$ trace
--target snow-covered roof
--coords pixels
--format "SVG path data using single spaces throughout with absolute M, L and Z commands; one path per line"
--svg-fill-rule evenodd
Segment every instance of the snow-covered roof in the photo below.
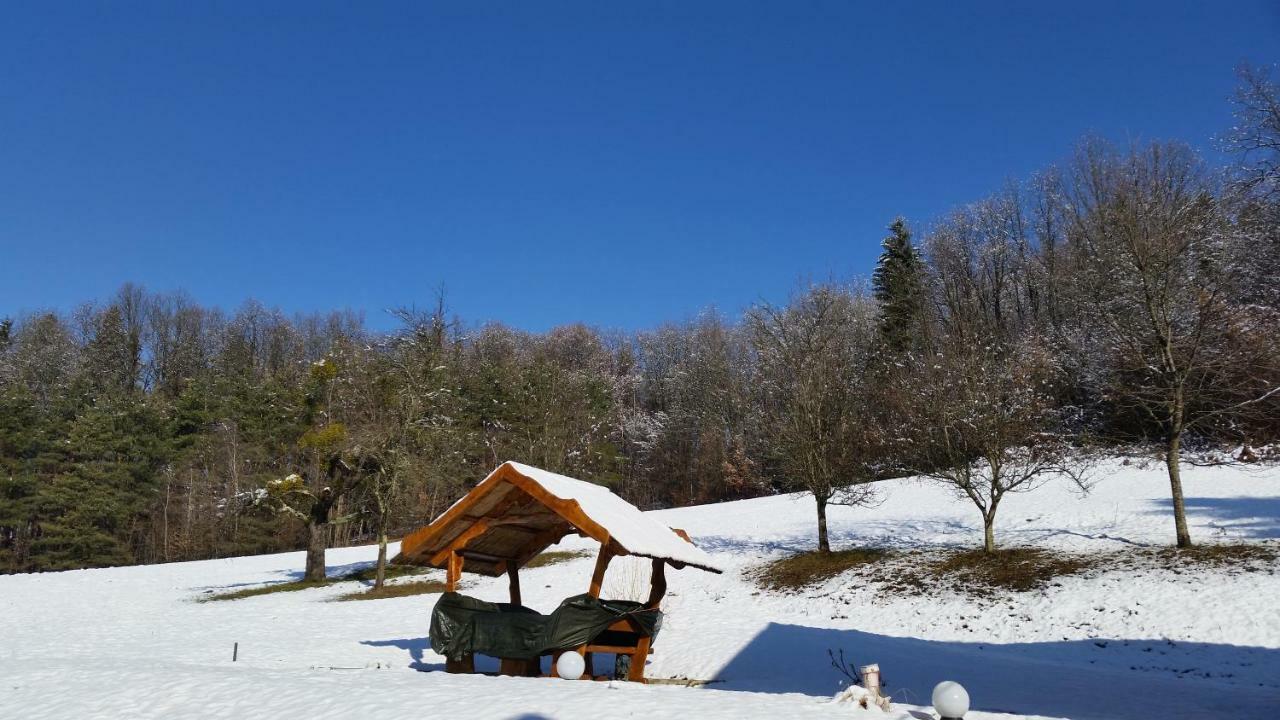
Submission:
M 520 463 L 509 462 L 513 468 L 560 499 L 577 502 L 585 514 L 607 529 L 611 538 L 631 554 L 676 561 L 718 572 L 723 570 L 710 555 L 679 535 L 671 528 L 650 517 L 603 486 L 579 480 Z
M 566 535 L 577 532 L 603 543 L 611 542 L 620 553 L 665 560 L 678 566 L 689 565 L 717 573 L 723 569 L 712 557 L 675 531 L 617 496 L 605 487 L 509 460 L 504 463 L 432 523 L 403 539 L 401 559 L 443 567 L 449 548 L 458 546 L 459 539 L 465 547 L 465 570 L 490 575 L 501 574 L 511 562 L 521 566 Z

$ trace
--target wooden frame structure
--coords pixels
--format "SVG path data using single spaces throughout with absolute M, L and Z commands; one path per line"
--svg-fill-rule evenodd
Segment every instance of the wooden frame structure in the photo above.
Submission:
M 644 608 L 658 610 L 667 588 L 666 566 L 680 569 L 689 565 L 717 573 L 722 572 L 707 555 L 695 547 L 685 532 L 665 527 L 615 496 L 605 488 L 508 461 L 502 465 L 431 524 L 403 538 L 397 561 L 446 569 L 447 590 L 454 593 L 464 571 L 495 577 L 508 575 L 510 603 L 521 606 L 519 568 L 570 533 L 592 538 L 601 543 L 587 592 L 598 599 L 608 566 L 615 557 L 634 555 L 652 559 L 651 589 Z M 631 656 L 628 680 L 643 682 L 645 665 L 653 640 L 635 621 L 624 617 L 610 625 L 603 634 L 613 638 L 635 638 L 623 644 L 586 644 L 573 649 L 586 659 L 584 678 L 593 677 L 592 653 L 608 653 Z M 501 659 L 502 674 L 537 675 L 539 663 L 535 660 Z M 475 672 L 472 656 L 458 662 L 447 662 L 450 672 Z

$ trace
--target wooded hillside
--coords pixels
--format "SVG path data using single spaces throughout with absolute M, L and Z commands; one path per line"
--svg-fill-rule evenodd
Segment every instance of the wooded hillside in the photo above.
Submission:
M 829 281 L 802 286 L 788 302 L 750 308 L 741 319 L 708 311 L 689 321 L 628 334 L 571 324 L 538 334 L 496 324 L 473 326 L 451 315 L 442 297 L 429 312 L 400 311 L 395 332 L 371 332 L 353 312 L 292 316 L 250 301 L 233 312 L 202 306 L 180 293 L 153 293 L 133 285 L 67 313 L 35 313 L 0 321 L 0 571 L 10 572 L 206 558 L 300 548 L 310 527 L 334 545 L 414 526 L 434 516 L 501 461 L 510 459 L 604 484 L 644 508 L 722 501 L 791 489 L 807 489 L 823 502 L 866 502 L 875 481 L 912 471 L 943 479 L 992 515 L 1002 492 L 1029 489 L 1038 469 L 1087 444 L 1148 443 L 1167 456 L 1176 506 L 1179 451 L 1189 442 L 1260 446 L 1280 440 L 1280 119 L 1274 82 L 1248 70 L 1242 76 L 1237 168 L 1212 168 L 1185 146 L 1159 143 L 1122 149 L 1087 140 L 1068 161 L 940 219 L 914 240 L 908 223 L 894 222 L 870 286 Z M 998 475 L 1001 466 L 1031 475 Z

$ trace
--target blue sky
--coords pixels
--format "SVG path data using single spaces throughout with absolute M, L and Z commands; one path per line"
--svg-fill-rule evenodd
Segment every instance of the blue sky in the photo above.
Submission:
M 1280 6 L 1273 2 L 552 3 L 198 3 L 8 4 L 0 28 L 0 316 L 103 298 L 126 280 L 160 291 L 183 289 L 200 302 L 233 309 L 250 297 L 288 311 L 361 309 L 374 327 L 390 327 L 387 307 L 428 304 L 443 285 L 452 309 L 468 322 L 499 320 L 533 330 L 576 321 L 627 330 L 685 318 L 712 304 L 732 314 L 756 300 L 782 300 L 801 278 L 869 274 L 886 224 L 900 213 L 918 225 L 1064 157 L 1083 133 L 1099 133 L 1117 140 L 1184 139 L 1217 161 L 1212 138 L 1229 128 L 1235 64 L 1280 62 Z

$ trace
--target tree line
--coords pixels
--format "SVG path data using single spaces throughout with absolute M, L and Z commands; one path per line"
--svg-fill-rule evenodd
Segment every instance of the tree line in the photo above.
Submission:
M 497 323 L 469 327 L 450 315 L 442 297 L 429 310 L 399 309 L 397 330 L 375 333 L 350 312 L 293 316 L 251 301 L 232 313 L 200 305 L 181 293 L 152 293 L 129 283 L 106 301 L 0 321 L 0 571 L 13 572 L 197 559 L 308 547 L 308 578 L 323 577 L 325 547 L 386 539 L 435 517 L 496 465 L 509 458 L 602 484 L 644 508 L 707 503 L 803 489 L 815 499 L 818 547 L 828 551 L 827 505 L 873 502 L 884 480 L 919 474 L 948 485 L 982 517 L 985 549 L 993 550 L 996 513 L 1006 494 L 1030 490 L 1058 472 L 1077 478 L 1081 455 L 1115 444 L 1152 446 L 1166 461 L 1176 544 L 1191 545 L 1181 490 L 1181 464 L 1187 444 L 1233 445 L 1239 461 L 1280 438 L 1280 108 L 1275 83 L 1263 72 L 1244 69 L 1236 105 L 1239 124 L 1225 140 L 1237 161 L 1229 168 L 1211 167 L 1185 144 L 1153 143 L 1121 147 L 1087 138 L 1066 161 L 938 219 L 916 238 L 905 219 L 892 222 L 870 282 L 808 282 L 783 303 L 756 305 L 735 319 L 710 310 L 689 321 L 633 333 L 609 332 L 575 324 L 536 334 Z

